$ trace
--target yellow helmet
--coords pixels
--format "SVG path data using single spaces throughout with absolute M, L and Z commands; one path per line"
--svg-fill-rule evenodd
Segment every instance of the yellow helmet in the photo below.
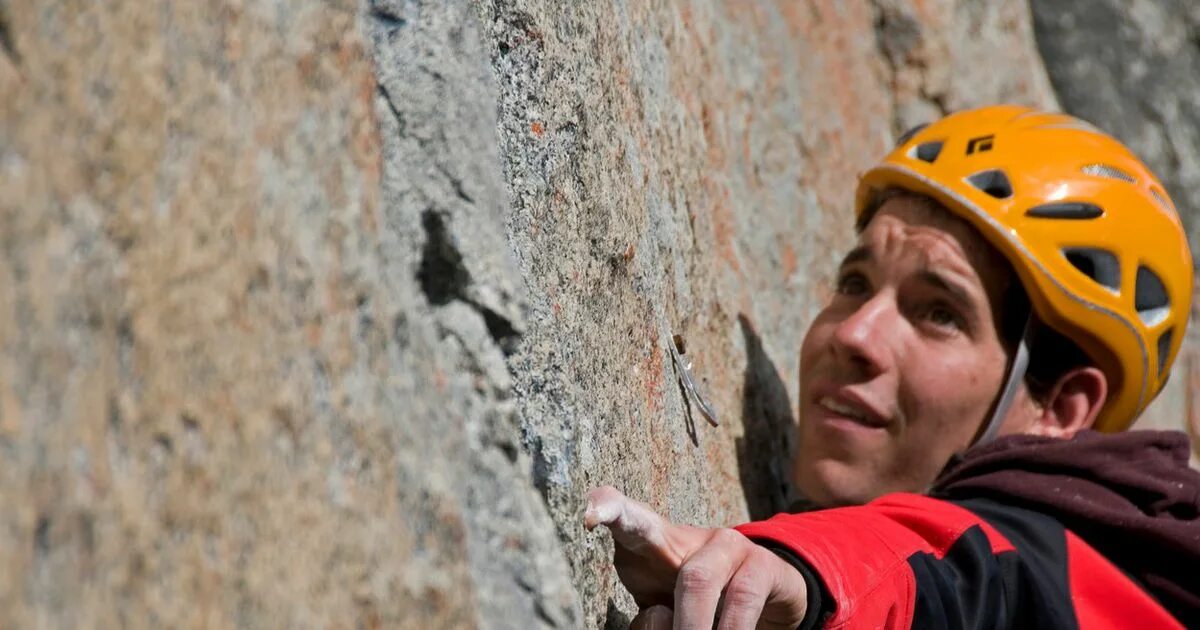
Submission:
M 953 114 L 906 134 L 892 152 L 860 178 L 856 198 L 856 216 L 860 217 L 884 189 L 899 188 L 930 196 L 976 227 L 1012 264 L 1028 294 L 1038 320 L 1078 344 L 1109 380 L 1109 394 L 1094 427 L 1105 432 L 1125 430 L 1160 391 L 1183 340 L 1192 298 L 1193 266 L 1184 230 L 1165 189 L 1145 165 L 1118 141 L 1074 117 L 1015 106 L 992 106 Z

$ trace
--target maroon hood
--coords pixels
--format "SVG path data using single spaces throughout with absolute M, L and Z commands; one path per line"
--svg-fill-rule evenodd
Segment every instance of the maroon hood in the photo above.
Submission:
M 1088 430 L 1069 440 L 1023 435 L 1004 437 L 971 449 L 952 460 L 935 483 L 931 495 L 949 498 L 987 497 L 1052 516 L 1137 581 L 1188 627 L 1200 627 L 1200 473 L 1188 468 L 1189 449 L 1187 436 L 1178 432 L 1140 430 L 1108 435 Z

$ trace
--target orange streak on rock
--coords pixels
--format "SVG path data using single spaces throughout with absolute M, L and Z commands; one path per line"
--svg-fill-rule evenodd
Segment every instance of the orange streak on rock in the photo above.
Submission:
M 797 271 L 798 267 L 797 257 L 794 249 L 791 245 L 784 243 L 781 248 L 781 265 L 785 278 L 790 277 Z
M 657 411 L 662 408 L 663 388 L 663 358 L 657 342 L 658 335 L 655 331 L 649 335 L 648 355 L 641 365 L 641 371 L 644 376 L 643 391 L 646 408 L 651 411 Z
M 714 204 L 712 212 L 714 239 L 719 257 L 723 260 L 736 272 L 741 272 L 741 266 L 734 247 L 734 241 L 736 225 L 727 190 L 721 190 L 721 200 Z

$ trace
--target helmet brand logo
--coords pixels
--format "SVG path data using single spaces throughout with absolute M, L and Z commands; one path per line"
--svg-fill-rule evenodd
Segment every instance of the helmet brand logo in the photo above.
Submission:
M 970 139 L 967 145 L 966 155 L 971 155 L 977 152 L 983 152 L 991 150 L 993 146 L 994 135 L 988 135 Z

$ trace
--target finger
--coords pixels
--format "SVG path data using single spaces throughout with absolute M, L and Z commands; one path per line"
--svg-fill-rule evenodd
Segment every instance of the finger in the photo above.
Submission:
M 589 530 L 593 529 L 600 524 L 608 524 L 616 520 L 623 509 L 623 502 L 627 499 L 622 493 L 612 486 L 602 486 L 591 489 L 587 494 L 584 518 L 585 527 Z
M 767 573 L 754 568 L 751 560 L 754 554 L 747 554 L 740 566 L 736 569 L 726 585 L 722 600 L 721 615 L 717 630 L 733 630 L 752 629 L 757 626 L 770 590 L 770 578 Z
M 629 626 L 630 630 L 671 630 L 673 622 L 673 613 L 671 609 L 666 606 L 656 605 L 643 610 L 634 618 Z
M 757 552 L 770 560 L 769 564 L 773 569 L 761 572 L 766 576 L 768 594 L 766 598 L 767 602 L 760 621 L 768 622 L 766 627 L 775 628 L 795 628 L 803 622 L 807 613 L 808 587 L 803 577 L 795 567 L 768 550 L 760 548 Z
M 598 525 L 604 525 L 609 528 L 618 544 L 636 553 L 651 548 L 661 553 L 669 549 L 664 532 L 665 521 L 647 505 L 630 499 L 611 486 L 605 486 L 594 489 L 588 494 L 587 505 L 585 512 L 585 527 L 591 529 Z
M 739 533 L 729 528 L 715 531 L 706 545 L 687 558 L 680 570 L 675 589 L 675 628 L 687 630 L 711 630 L 721 595 L 735 568 L 741 564 L 751 543 Z

